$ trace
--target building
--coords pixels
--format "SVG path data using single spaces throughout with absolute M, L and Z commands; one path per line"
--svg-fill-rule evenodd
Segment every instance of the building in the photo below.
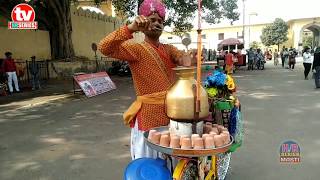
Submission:
M 244 26 L 231 26 L 202 29 L 202 36 L 203 46 L 207 49 L 217 49 L 220 42 L 226 39 L 231 38 L 235 38 L 245 43 L 245 48 L 248 48 L 250 43 L 255 41 L 262 44 L 260 37 L 262 33 L 262 29 L 268 25 L 268 23 L 263 24 L 247 24 Z M 320 17 L 315 17 L 313 18 L 294 19 L 287 21 L 289 26 L 288 35 L 288 41 L 280 46 L 293 47 L 298 49 L 302 49 L 302 38 L 304 34 L 309 32 L 313 34 L 313 46 L 320 46 Z M 172 34 L 166 31 L 161 38 L 161 42 L 175 45 L 178 49 L 183 49 L 187 48 L 181 43 L 181 38 Z M 197 31 L 193 29 L 190 33 L 192 41 L 188 48 L 193 49 L 197 48 Z M 245 35 L 243 38 L 243 29 L 245 29 Z M 263 45 L 261 48 L 265 48 Z M 276 48 L 275 46 L 271 48 Z

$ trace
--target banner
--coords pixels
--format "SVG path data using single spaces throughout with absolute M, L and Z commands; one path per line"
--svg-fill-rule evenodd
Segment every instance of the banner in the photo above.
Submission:
M 87 97 L 92 97 L 112 90 L 117 88 L 113 82 L 106 72 L 98 72 L 100 73 L 88 74 L 83 74 L 75 76 L 74 77 L 75 81 L 79 84 L 80 87 L 83 91 Z

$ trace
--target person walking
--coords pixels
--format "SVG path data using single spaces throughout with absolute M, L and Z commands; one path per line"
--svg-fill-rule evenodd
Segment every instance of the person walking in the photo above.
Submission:
M 316 88 L 320 88 L 320 47 L 317 47 L 314 53 L 314 58 L 312 68 L 313 72 L 314 70 L 315 76 L 315 82 Z
M 227 55 L 225 57 L 225 62 L 226 66 L 225 70 L 227 71 L 227 74 L 232 74 L 233 72 L 234 64 L 233 66 L 234 62 L 234 56 L 232 52 L 232 50 L 228 51 L 230 52 L 227 51 Z
M 34 56 L 32 56 L 31 59 L 32 60 L 29 66 L 29 68 L 31 76 L 32 90 L 38 89 L 42 88 L 40 86 L 40 78 L 39 80 L 40 69 L 39 65 L 35 60 L 36 57 Z
M 248 51 L 247 49 L 248 63 L 248 68 L 246 69 L 251 70 L 249 69 L 254 70 L 254 68 L 255 54 L 254 49 L 251 47 Z
M 289 69 L 289 52 L 287 48 L 285 48 L 285 50 L 283 52 L 284 63 L 284 67 L 287 69 Z
M 277 49 L 276 48 L 273 55 L 274 60 L 274 64 L 276 67 L 279 63 L 279 54 Z
M 6 52 L 5 55 L 4 66 L 5 72 L 7 76 L 8 80 L 9 94 L 12 94 L 13 92 L 13 86 L 12 81 L 14 84 L 14 85 L 16 92 L 20 92 L 19 86 L 18 84 L 18 80 L 16 72 L 16 66 L 14 60 L 13 58 L 12 60 L 12 53 L 10 52 Z
M 281 58 L 282 68 L 286 67 L 284 66 L 285 64 L 285 53 L 286 49 L 284 45 L 280 53 Z
M 289 51 L 289 69 L 292 70 L 295 68 L 296 61 L 296 57 L 297 53 L 295 49 L 293 48 L 292 47 Z
M 312 63 L 312 57 L 310 48 L 306 48 L 303 53 L 303 60 L 304 72 L 305 80 L 308 80 L 308 75 L 311 69 Z

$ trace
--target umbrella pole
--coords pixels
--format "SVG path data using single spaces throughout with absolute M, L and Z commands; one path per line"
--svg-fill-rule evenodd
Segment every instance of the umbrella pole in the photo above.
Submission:
M 196 100 L 196 111 L 198 115 L 200 112 L 200 99 L 201 75 L 201 65 L 202 49 L 201 44 L 202 46 L 202 42 L 201 31 L 202 33 L 201 26 L 201 0 L 198 0 L 198 31 L 197 29 L 198 34 L 197 53 L 197 77 Z

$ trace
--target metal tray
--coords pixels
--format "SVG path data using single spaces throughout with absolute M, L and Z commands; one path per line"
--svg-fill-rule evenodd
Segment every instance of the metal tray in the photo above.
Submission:
M 177 149 L 168 147 L 164 147 L 153 143 L 148 140 L 149 131 L 145 131 L 147 132 L 144 132 L 144 139 L 148 146 L 156 151 L 169 155 L 175 156 L 186 157 L 196 157 L 211 156 L 216 154 L 223 153 L 227 152 L 233 143 L 233 138 L 231 135 L 230 138 L 231 140 L 229 144 L 219 147 L 218 148 L 197 150 L 193 149 Z M 155 128 L 152 130 L 155 130 L 159 132 L 166 131 L 168 131 L 169 127 L 166 126 L 162 127 Z

